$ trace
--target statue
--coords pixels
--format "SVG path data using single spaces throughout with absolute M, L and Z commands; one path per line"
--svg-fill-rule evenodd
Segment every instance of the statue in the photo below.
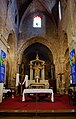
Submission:
M 40 78 L 40 69 L 41 69 L 43 68 L 39 65 L 41 64 L 34 64 L 36 65 L 32 68 L 35 70 L 35 78 Z

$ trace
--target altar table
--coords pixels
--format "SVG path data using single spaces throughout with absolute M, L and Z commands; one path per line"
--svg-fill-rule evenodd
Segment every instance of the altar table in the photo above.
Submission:
M 44 94 L 48 93 L 46 94 L 50 94 L 51 101 L 54 102 L 54 96 L 53 89 L 24 89 L 23 92 L 22 97 L 22 101 L 25 101 L 25 94 L 37 94 L 41 93 L 42 94 L 43 93 Z

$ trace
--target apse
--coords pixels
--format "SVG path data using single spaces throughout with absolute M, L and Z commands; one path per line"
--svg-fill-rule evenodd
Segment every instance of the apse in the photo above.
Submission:
M 24 72 L 25 76 L 27 74 L 29 76 L 30 69 L 28 68 L 30 68 L 29 64 L 31 60 L 35 60 L 36 58 L 36 54 L 38 54 L 40 60 L 44 60 L 45 62 L 45 79 L 54 78 L 55 77 L 54 72 L 55 72 L 54 68 L 55 70 L 53 60 L 53 56 L 52 52 L 48 49 L 49 48 L 44 45 L 40 43 L 36 42 L 37 43 L 34 43 L 26 48 L 24 52 L 23 53 L 21 66 L 22 68 L 23 67 Z M 50 73 L 52 72 L 53 70 L 53 74 Z M 21 67 L 20 70 L 21 69 L 22 69 Z M 52 69 L 52 71 L 50 70 Z M 21 74 L 21 71 L 20 72 Z

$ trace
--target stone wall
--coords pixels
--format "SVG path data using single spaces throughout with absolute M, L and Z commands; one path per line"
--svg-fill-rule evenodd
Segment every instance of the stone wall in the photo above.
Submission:
M 9 64 L 10 64 L 9 66 L 11 70 L 8 71 L 9 75 L 9 77 L 10 78 L 6 79 L 11 81 L 13 78 L 13 76 L 16 71 L 16 67 L 15 66 L 13 71 L 12 66 L 15 65 L 16 57 L 15 57 L 17 50 L 17 42 L 18 28 L 18 20 L 17 18 L 17 23 L 15 23 L 15 16 L 19 14 L 18 13 L 16 2 L 15 0 L 11 1 L 7 0 L 8 1 L 4 0 L 0 0 L 0 49 L 1 49 L 6 52 L 7 61 L 6 64 L 6 69 L 5 67 L 6 71 L 4 72 L 7 72 L 8 69 L 7 64 L 8 60 L 10 56 L 8 56 L 8 50 L 10 50 L 11 53 L 9 53 L 13 55 L 13 56 L 11 60 L 9 60 Z M 14 39 L 10 39 L 11 42 L 13 42 L 13 44 L 16 44 L 12 46 L 12 45 L 8 43 L 9 34 L 11 33 L 12 34 Z M 14 48 L 14 52 L 13 53 L 10 49 L 12 47 Z M 4 74 L 6 75 L 5 79 L 5 81 L 8 74 L 6 73 Z M 11 66 L 11 62 L 13 62 L 12 64 Z

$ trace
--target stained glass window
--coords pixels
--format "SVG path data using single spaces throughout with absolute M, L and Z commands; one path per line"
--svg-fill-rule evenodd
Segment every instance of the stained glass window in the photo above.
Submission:
M 39 16 L 35 16 L 33 20 L 33 27 L 36 28 L 41 28 L 41 17 Z

